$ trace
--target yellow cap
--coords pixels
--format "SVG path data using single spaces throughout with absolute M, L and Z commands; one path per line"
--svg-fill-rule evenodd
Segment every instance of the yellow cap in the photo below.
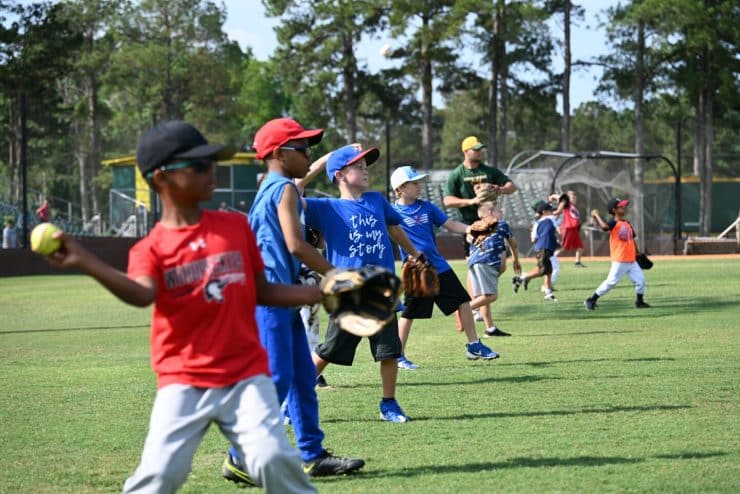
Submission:
M 463 139 L 461 146 L 462 152 L 472 149 L 478 150 L 485 147 L 485 145 L 479 141 L 477 137 L 473 136 L 470 136 Z

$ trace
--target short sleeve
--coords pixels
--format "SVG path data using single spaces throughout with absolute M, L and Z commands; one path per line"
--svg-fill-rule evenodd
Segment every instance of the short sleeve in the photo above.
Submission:
M 445 196 L 453 196 L 458 197 L 460 196 L 459 175 L 456 167 L 449 175 L 446 182 L 445 191 Z
M 430 216 L 433 224 L 438 227 L 441 226 L 448 221 L 448 217 L 442 210 L 432 203 L 428 203 L 429 205 Z
M 617 222 L 616 221 L 615 219 L 611 219 L 606 223 L 609 231 L 610 231 L 615 227 Z
M 500 224 L 501 232 L 502 236 L 507 239 L 511 239 L 513 236 L 513 234 L 510 227 L 508 223 L 504 222 Z
M 321 220 L 322 216 L 319 212 L 321 209 L 321 202 L 324 200 L 320 198 L 306 198 L 306 207 L 304 211 L 304 219 L 306 225 L 316 230 L 323 231 Z
M 143 276 L 147 276 L 156 279 L 160 279 L 161 270 L 156 255 L 153 251 L 153 244 L 148 236 L 146 238 L 134 245 L 129 252 L 128 260 L 127 273 L 128 277 L 134 280 Z
M 511 181 L 509 177 L 498 169 L 496 169 L 498 176 L 497 182 L 496 185 L 502 186 Z
M 378 192 L 376 199 L 381 205 L 383 209 L 386 224 L 394 226 L 402 223 L 403 219 L 398 211 L 392 207 L 392 205 Z

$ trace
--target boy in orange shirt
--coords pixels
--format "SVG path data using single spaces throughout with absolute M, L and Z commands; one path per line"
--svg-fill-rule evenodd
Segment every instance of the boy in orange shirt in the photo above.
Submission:
M 608 204 L 609 213 L 614 216 L 608 223 L 603 220 L 597 210 L 592 211 L 591 215 L 603 230 L 610 232 L 610 246 L 611 268 L 607 277 L 599 286 L 591 297 L 584 301 L 585 308 L 590 311 L 595 309 L 597 299 L 610 291 L 627 274 L 635 286 L 637 295 L 635 304 L 636 308 L 647 308 L 651 306 L 643 301 L 646 285 L 643 272 L 636 261 L 637 249 L 634 239 L 635 235 L 633 227 L 626 219 L 626 208 L 629 204 L 629 200 L 614 198 Z

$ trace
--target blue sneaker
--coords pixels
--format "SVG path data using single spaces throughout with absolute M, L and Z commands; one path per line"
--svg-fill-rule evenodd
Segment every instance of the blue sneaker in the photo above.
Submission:
M 414 370 L 420 367 L 409 360 L 402 354 L 397 360 L 397 364 L 399 369 L 412 370 Z
M 495 352 L 480 342 L 480 340 L 470 343 L 466 344 L 467 354 L 467 358 L 470 360 L 482 359 L 487 360 L 495 359 L 499 357 L 499 354 Z
M 385 421 L 397 423 L 404 423 L 409 421 L 409 419 L 395 399 L 391 401 L 381 401 L 380 406 L 380 418 Z

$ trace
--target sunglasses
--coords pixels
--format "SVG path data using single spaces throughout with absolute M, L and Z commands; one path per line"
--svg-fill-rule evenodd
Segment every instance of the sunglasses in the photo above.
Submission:
M 157 168 L 162 171 L 167 171 L 188 168 L 193 168 L 197 172 L 201 173 L 209 171 L 214 164 L 214 160 L 202 159 L 195 160 L 190 160 L 163 165 Z M 148 172 L 147 176 L 151 177 L 156 169 Z
M 279 149 L 292 150 L 298 152 L 305 155 L 308 158 L 312 157 L 311 156 L 311 150 L 309 146 L 280 146 Z

